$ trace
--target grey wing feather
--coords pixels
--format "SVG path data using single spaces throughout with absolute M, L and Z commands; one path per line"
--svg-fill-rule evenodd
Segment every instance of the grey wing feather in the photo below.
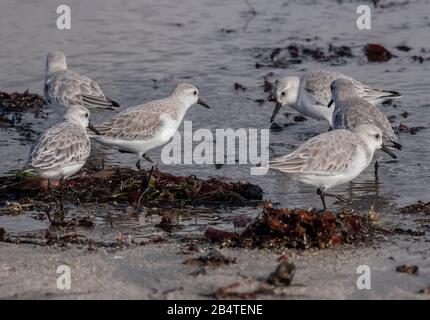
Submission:
M 126 110 L 118 114 L 108 121 L 93 126 L 99 131 L 101 136 L 108 138 L 120 140 L 146 140 L 156 135 L 162 128 L 164 123 L 160 116 L 164 113 L 160 112 L 161 107 L 157 107 L 157 101 L 146 104 Z M 92 135 L 92 137 L 97 138 L 97 136 Z
M 77 126 L 66 122 L 63 122 L 53 127 L 40 136 L 36 143 L 32 147 L 26 163 L 26 168 L 34 168 L 47 169 L 56 168 L 68 164 L 76 164 L 85 162 L 89 156 L 91 147 L 89 138 L 81 128 Z
M 401 94 L 395 91 L 390 91 L 381 89 L 373 88 L 369 86 L 365 85 L 358 81 L 353 79 L 351 79 L 357 92 L 359 96 L 367 101 L 372 101 L 373 103 L 382 101 L 391 98 L 397 98 L 402 96 Z
M 315 70 L 317 71 L 310 72 L 301 77 L 301 81 L 300 82 L 303 89 L 306 93 L 311 102 L 318 105 L 327 106 L 331 99 L 331 95 L 330 86 L 333 81 L 340 78 L 352 79 L 342 74 L 336 72 L 321 70 Z
M 343 128 L 351 130 L 362 124 L 372 124 L 378 127 L 382 133 L 384 142 L 392 143 L 393 142 L 398 142 L 398 139 L 394 132 L 388 119 L 385 114 L 372 104 L 360 98 L 353 98 L 343 103 L 340 107 L 340 112 L 335 115 L 333 124 L 335 128 Z
M 328 175 L 334 172 L 341 172 L 347 170 L 357 150 L 357 144 L 354 140 L 354 134 L 345 130 L 337 130 L 326 133 L 310 139 L 293 152 L 283 157 L 272 160 L 269 165 L 270 168 L 289 173 L 297 173 L 301 172 L 312 173 L 317 173 L 321 175 L 327 174 Z
M 81 84 L 80 86 L 81 90 L 81 94 L 82 100 L 85 106 L 89 108 L 97 108 L 95 107 L 104 108 L 108 108 L 119 107 L 119 104 L 105 97 L 104 93 L 100 87 L 96 82 L 89 78 L 81 75 Z
M 74 104 L 82 104 L 86 107 L 90 108 L 94 108 L 98 107 L 103 108 L 110 108 L 120 106 L 115 102 L 107 99 L 98 84 L 89 78 L 71 70 L 62 70 L 64 71 L 59 71 L 52 74 L 47 78 L 45 85 L 45 96 L 47 101 L 51 103 L 58 103 L 66 106 L 70 106 Z

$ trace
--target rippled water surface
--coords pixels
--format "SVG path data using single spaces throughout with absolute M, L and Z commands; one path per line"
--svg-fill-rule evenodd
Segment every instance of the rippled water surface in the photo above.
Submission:
M 110 97 L 127 107 L 167 95 L 179 81 L 192 81 L 200 87 L 200 95 L 213 107 L 209 110 L 195 106 L 189 109 L 185 119 L 192 120 L 194 128 L 268 128 L 273 105 L 267 101 L 262 105 L 254 100 L 267 97 L 262 88 L 264 76 L 273 71 L 274 76 L 296 74 L 318 68 L 325 68 L 345 73 L 369 85 L 400 91 L 404 97 L 391 105 L 380 106 L 387 115 L 396 116 L 393 126 L 403 123 L 410 127 L 423 126 L 427 128 L 414 135 L 403 133 L 400 138 L 405 150 L 398 152 L 398 160 L 388 162 L 385 157 L 380 169 L 380 180 L 375 183 L 371 166 L 352 183 L 341 186 L 335 190 L 352 196 L 355 208 L 366 209 L 373 205 L 379 212 L 388 213 L 395 207 L 420 200 L 428 200 L 430 158 L 429 130 L 430 114 L 430 59 L 421 63 L 412 59 L 413 55 L 430 56 L 430 20 L 429 16 L 430 0 L 403 2 L 372 10 L 372 30 L 360 31 L 355 26 L 357 1 L 253 1 L 257 14 L 253 17 L 244 1 L 166 1 L 68 1 L 72 11 L 72 30 L 58 31 L 55 26 L 57 1 L 32 1 L 2 0 L 0 14 L 0 37 L 2 45 L 0 52 L 0 90 L 9 92 L 29 90 L 42 94 L 46 52 L 56 47 L 67 54 L 69 67 L 96 80 Z M 195 174 L 200 177 L 217 176 L 250 181 L 258 184 L 265 190 L 265 197 L 282 205 L 308 207 L 321 205 L 314 189 L 289 180 L 280 174 L 271 172 L 264 176 L 250 176 L 249 166 L 227 165 L 219 169 L 209 166 L 166 166 L 160 163 L 160 169 L 183 175 Z M 278 47 L 286 47 L 293 43 L 327 48 L 330 44 L 351 46 L 354 56 L 339 65 L 308 59 L 287 69 L 264 67 L 256 69 L 258 52 Z M 327 124 L 311 119 L 294 124 L 279 132 L 270 132 L 271 156 L 284 154 L 311 136 L 327 130 Z M 32 143 L 23 140 L 13 129 L 0 129 L 1 173 L 20 167 Z M 368 63 L 362 49 L 366 43 L 378 43 L 387 47 L 395 56 L 389 61 L 381 63 Z M 47 226 L 28 217 L 10 218 L 0 216 L 0 224 L 12 233 Z M 93 145 L 104 153 L 109 164 L 134 166 L 135 158 Z M 52 111 L 46 119 L 27 115 L 23 118 L 32 124 L 34 130 L 43 131 L 59 120 L 59 116 Z M 115 111 L 93 112 L 94 122 L 107 118 Z M 145 218 L 136 218 L 134 226 L 146 227 Z M 288 119 L 281 114 L 277 123 L 294 122 L 291 115 Z M 408 52 L 396 50 L 397 45 L 407 45 L 413 49 Z M 160 148 L 149 153 L 152 158 L 159 160 Z M 246 91 L 234 91 L 236 81 L 244 86 Z M 399 115 L 405 111 L 411 115 L 405 119 Z M 295 113 L 292 109 L 284 107 L 283 112 Z M 197 223 L 207 224 L 205 219 Z

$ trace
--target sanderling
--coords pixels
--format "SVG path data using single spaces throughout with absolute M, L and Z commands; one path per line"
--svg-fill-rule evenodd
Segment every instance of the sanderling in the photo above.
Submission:
M 381 130 L 375 126 L 371 125 L 360 125 L 352 131 L 343 129 L 335 130 L 321 134 L 306 141 L 290 154 L 270 161 L 269 168 L 281 171 L 294 180 L 317 187 L 317 194 L 320 195 L 324 210 L 326 209 L 325 196 L 334 197 L 344 202 L 350 202 L 338 195 L 325 192 L 330 188 L 345 183 L 357 177 L 371 163 L 375 149 L 380 149 L 387 150 L 383 143 Z
M 198 98 L 198 89 L 195 85 L 188 83 L 180 83 L 169 97 L 162 99 L 149 102 L 127 109 L 117 114 L 111 119 L 105 122 L 95 125 L 96 134 L 90 134 L 91 138 L 102 144 L 126 153 L 134 153 L 138 155 L 137 168 L 141 170 L 140 161 L 142 157 L 151 162 L 153 161 L 144 153 L 150 150 L 167 143 L 173 136 L 177 130 L 185 114 L 189 107 L 197 103 L 209 109 L 208 105 Z
M 78 73 L 67 68 L 66 57 L 61 51 L 56 50 L 51 52 L 47 55 L 45 81 L 44 94 L 46 102 L 50 104 L 60 104 L 66 107 L 78 104 L 88 108 L 114 108 L 119 107 L 119 104 L 105 97 L 105 96 L 98 84 L 94 81 L 85 76 Z
M 333 110 L 326 107 L 331 98 L 330 85 L 335 79 L 350 79 L 354 85 L 355 89 L 362 98 L 374 104 L 376 104 L 385 100 L 401 96 L 398 92 L 381 90 L 369 87 L 343 74 L 335 72 L 322 70 L 317 70 L 305 74 L 300 77 L 291 76 L 280 79 L 275 82 L 275 94 L 277 102 L 270 121 L 274 122 L 275 118 L 279 111 L 282 105 L 287 104 L 303 115 L 318 119 L 326 120 L 332 128 L 332 114 Z
M 85 108 L 79 105 L 74 105 L 67 108 L 63 121 L 50 128 L 46 132 L 41 135 L 31 149 L 25 167 L 25 171 L 31 171 L 44 178 L 48 179 L 48 188 L 59 210 L 64 214 L 64 209 L 61 195 L 63 187 L 63 180 L 69 177 L 81 169 L 89 157 L 91 147 L 89 138 L 86 129 L 89 125 L 89 111 Z M 51 179 L 60 179 L 60 200 L 56 197 L 54 192 L 51 187 Z
M 377 107 L 360 97 L 355 89 L 355 84 L 351 80 L 345 79 L 337 79 L 331 83 L 332 100 L 328 104 L 328 109 L 334 109 L 332 118 L 333 116 L 332 125 L 334 129 L 339 129 L 339 128 L 351 130 L 362 124 L 370 124 L 374 125 L 380 129 L 383 135 L 383 140 L 385 145 L 400 150 L 402 149 L 402 145 L 398 143 L 398 138 L 394 132 L 388 119 L 384 113 L 380 111 Z M 377 179 L 378 167 L 378 160 L 375 163 L 375 176 Z M 331 106 L 334 101 L 334 108 Z M 391 157 L 394 154 L 390 153 Z

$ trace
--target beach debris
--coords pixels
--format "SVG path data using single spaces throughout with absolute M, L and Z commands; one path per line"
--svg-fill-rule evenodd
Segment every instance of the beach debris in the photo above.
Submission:
M 237 233 L 220 230 L 213 227 L 208 227 L 205 232 L 204 235 L 210 242 L 217 243 L 223 243 L 232 241 L 236 240 L 240 237 Z
M 413 230 L 409 228 L 410 229 L 405 229 L 398 227 L 393 230 L 393 232 L 396 234 L 401 235 L 405 235 L 417 237 L 420 237 L 425 235 L 425 232 Z
M 223 255 L 222 253 L 215 249 L 211 249 L 208 253 L 202 255 L 197 257 L 198 258 L 190 258 L 184 261 L 184 264 L 191 265 L 205 266 L 214 267 L 218 267 L 224 265 L 236 264 L 236 258 L 230 258 Z
M 426 128 L 422 126 L 410 127 L 409 127 L 402 123 L 401 122 L 398 128 L 398 131 L 402 133 L 411 133 L 409 134 L 414 135 L 418 132 Z
M 248 89 L 241 84 L 237 82 L 235 84 L 234 82 L 234 87 L 235 91 L 242 90 L 240 91 L 245 91 Z
M 219 32 L 227 34 L 235 33 L 236 31 L 237 30 L 226 28 L 221 28 L 219 31 Z
M 6 112 L 2 113 L 4 114 L 0 114 L 0 128 L 4 128 L 8 129 L 11 128 L 16 130 L 23 139 L 24 140 L 29 141 L 33 141 L 33 137 L 34 137 L 36 132 L 31 128 L 31 124 L 30 124 L 26 122 L 22 121 L 22 114 L 20 113 L 15 112 L 14 111 L 12 115 L 6 115 Z
M 390 60 L 392 56 L 390 52 L 384 47 L 382 45 L 376 44 L 367 44 L 365 47 L 365 53 L 369 62 L 385 62 Z
M 331 211 L 319 212 L 314 210 L 294 209 L 283 208 L 277 209 L 273 208 L 271 203 L 266 201 L 262 205 L 262 213 L 240 234 L 211 228 L 206 230 L 205 235 L 211 242 L 219 242 L 233 247 L 272 248 L 278 249 L 289 248 L 305 249 L 314 248 L 320 249 L 343 244 L 356 244 L 369 242 L 378 234 L 385 234 L 390 232 L 374 223 L 374 213 L 368 214 L 359 213 L 343 207 L 337 214 Z
M 409 52 L 411 49 L 411 47 L 404 45 L 399 45 L 395 47 L 397 48 L 396 49 L 400 51 L 407 52 Z
M 265 79 L 263 83 L 263 88 L 264 92 L 268 93 L 269 91 L 269 93 L 273 91 L 274 87 L 274 86 L 273 82 L 269 81 L 270 80 Z
M 430 61 L 430 56 L 428 57 L 426 57 L 414 55 L 413 57 L 412 55 L 412 60 L 415 62 L 417 62 L 421 64 L 425 61 Z
M 295 267 L 294 263 L 289 262 L 285 260 L 282 260 L 276 268 L 274 272 L 270 274 L 267 280 L 268 283 L 273 285 L 276 286 L 288 286 L 290 285 L 295 274 L 296 267 Z
M 409 112 L 405 111 L 400 114 L 404 119 L 405 117 L 405 119 L 409 117 L 410 113 L 409 115 Z
M 173 231 L 174 225 L 174 215 L 171 213 L 164 213 L 160 222 L 154 226 L 158 227 L 167 232 L 169 232 Z
M 248 278 L 239 282 L 235 282 L 226 286 L 221 287 L 216 290 L 211 296 L 212 298 L 219 299 L 249 299 L 253 300 L 258 298 L 259 296 L 272 295 L 276 294 L 275 287 L 265 282 L 260 281 L 252 278 Z
M 0 212 L 4 214 L 11 215 L 18 215 L 22 213 L 23 209 L 22 205 L 20 203 L 16 202 L 10 202 L 6 201 L 5 205 L 2 207 L 0 207 Z
M 402 273 L 406 273 L 412 275 L 417 275 L 419 269 L 418 266 L 412 265 L 400 265 L 396 267 L 396 272 Z
M 422 289 L 417 293 L 422 294 L 430 295 L 430 286 L 427 287 Z
M 30 93 L 28 89 L 22 93 L 15 92 L 11 93 L 0 92 L 0 110 L 4 112 L 17 112 L 38 111 L 43 108 L 44 101 L 43 97 L 39 95 Z
M 293 65 L 300 64 L 304 61 L 315 61 L 327 63 L 334 65 L 346 64 L 348 58 L 354 57 L 351 48 L 345 45 L 337 46 L 330 44 L 328 47 L 322 46 L 296 43 L 292 43 L 285 47 L 265 48 L 253 48 L 254 56 L 258 61 L 255 66 L 257 68 L 267 67 L 284 69 L 289 68 Z
M 226 219 L 226 221 L 230 221 L 233 222 L 233 226 L 236 228 L 243 228 L 247 226 L 252 220 L 253 219 L 249 216 L 243 215 L 236 215 Z
M 329 44 L 329 52 L 333 52 L 335 55 L 335 57 L 353 57 L 352 51 L 351 48 L 345 45 L 337 46 L 335 46 L 331 44 Z
M 424 202 L 420 200 L 416 203 L 408 205 L 399 209 L 398 209 L 400 213 L 407 214 L 430 214 L 430 201 L 428 202 Z
M 147 191 L 141 200 L 149 207 L 183 207 L 187 205 L 226 206 L 255 206 L 261 201 L 263 192 L 259 186 L 244 182 L 228 182 L 213 178 L 207 180 L 199 179 L 194 176 L 176 176 L 154 169 Z M 146 170 L 137 171 L 127 168 L 110 168 L 98 171 L 88 167 L 80 171 L 80 174 L 65 181 L 63 198 L 66 200 L 81 203 L 108 203 L 114 201 L 118 203 L 136 202 L 143 178 L 146 182 Z M 46 181 L 38 177 L 16 174 L 14 175 L 0 177 L 0 200 L 20 202 L 21 199 L 29 197 L 33 200 L 49 202 L 49 198 Z M 58 182 L 52 181 L 53 187 L 57 186 Z

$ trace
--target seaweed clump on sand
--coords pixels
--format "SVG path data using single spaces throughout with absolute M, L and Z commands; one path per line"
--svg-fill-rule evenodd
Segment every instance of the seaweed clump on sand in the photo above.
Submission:
M 430 214 L 430 201 L 428 202 L 418 201 L 418 202 L 414 204 L 408 205 L 399 209 L 399 212 L 405 214 Z
M 206 180 L 200 179 L 194 176 L 175 176 L 155 169 L 148 182 L 149 171 L 142 170 L 138 171 L 127 168 L 111 168 L 98 171 L 86 168 L 81 171 L 79 175 L 66 180 L 63 187 L 63 200 L 81 203 L 111 203 L 109 202 L 136 204 L 140 196 L 142 204 L 152 207 L 182 207 L 187 205 L 232 206 L 257 205 L 261 201 L 263 192 L 259 186 L 248 183 L 238 182 L 227 182 L 214 178 Z M 16 174 L 12 176 L 0 177 L 0 201 L 20 201 L 33 200 L 46 202 L 51 201 L 46 180 L 26 174 Z M 58 182 L 53 181 L 53 186 L 59 190 Z
M 9 94 L 4 92 L 0 92 L 0 111 L 7 112 L 17 112 L 34 111 L 38 111 L 43 108 L 44 101 L 43 97 L 37 94 L 30 93 L 28 89 L 22 93 L 14 92 Z
M 277 209 L 273 208 L 270 202 L 265 202 L 262 207 L 262 213 L 240 234 L 210 229 L 206 230 L 206 236 L 210 241 L 219 242 L 223 242 L 230 246 L 266 248 L 292 248 L 301 249 L 318 248 L 320 249 L 342 244 L 357 244 L 371 241 L 374 236 L 378 233 L 384 233 L 387 231 L 374 222 L 376 214 L 372 211 L 366 214 L 359 214 L 356 212 L 345 208 L 336 213 L 329 211 L 321 212 L 298 209 L 291 209 L 285 208 Z
M 285 47 L 267 48 L 256 48 L 254 56 L 258 61 L 255 66 L 257 68 L 266 67 L 287 69 L 291 67 L 291 65 L 300 64 L 304 61 L 312 60 L 320 62 L 325 62 L 334 65 L 347 64 L 347 58 L 354 57 L 351 48 L 347 46 L 335 46 L 329 43 L 329 47 L 306 44 L 291 43 L 291 44 Z

